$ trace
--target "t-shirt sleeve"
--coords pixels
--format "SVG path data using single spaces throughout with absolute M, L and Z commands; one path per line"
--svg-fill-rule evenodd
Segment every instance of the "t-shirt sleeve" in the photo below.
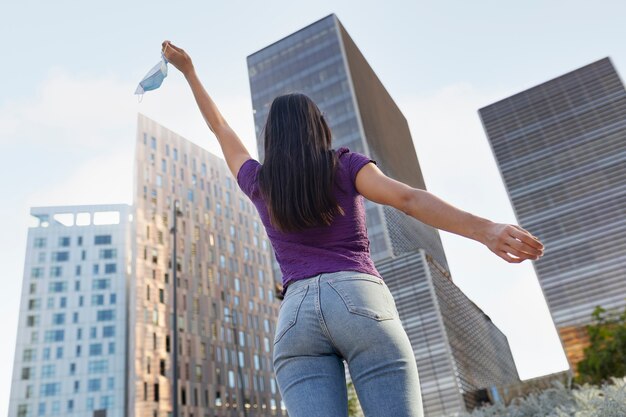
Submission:
M 257 167 L 261 165 L 259 162 L 252 158 L 245 161 L 240 168 L 237 174 L 237 182 L 242 191 L 249 197 L 251 198 L 252 191 L 253 191 L 256 179 Z
M 371 162 L 377 165 L 376 161 L 360 153 L 356 152 L 352 152 L 348 155 L 350 156 L 349 163 L 349 171 L 351 180 L 354 185 L 355 181 L 358 171 L 362 168 L 368 163 Z

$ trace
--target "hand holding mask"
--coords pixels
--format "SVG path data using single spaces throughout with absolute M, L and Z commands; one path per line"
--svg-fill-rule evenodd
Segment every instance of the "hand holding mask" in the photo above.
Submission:
M 162 52 L 162 57 L 161 61 L 154 66 L 144 77 L 140 82 L 134 94 L 142 95 L 147 91 L 153 90 L 159 87 L 162 83 L 164 79 L 167 75 L 167 60 Z

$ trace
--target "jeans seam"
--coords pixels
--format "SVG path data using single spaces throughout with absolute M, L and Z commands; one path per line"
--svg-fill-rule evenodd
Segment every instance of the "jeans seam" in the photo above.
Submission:
M 279 336 L 275 338 L 273 345 L 276 345 L 283 337 L 286 333 L 288 331 L 294 326 L 297 321 L 297 317 L 302 304 L 308 292 L 308 284 L 304 289 L 299 291 L 304 293 L 298 304 L 293 316 L 289 321 L 287 325 L 281 332 Z M 297 293 L 291 295 L 294 296 L 299 293 Z
M 321 309 L 320 300 L 321 286 L 321 282 L 318 277 L 317 284 L 318 289 L 317 296 L 315 300 L 315 305 L 318 317 L 322 331 L 327 337 L 331 345 L 337 354 L 342 357 L 341 353 L 334 341 L 327 328 Z

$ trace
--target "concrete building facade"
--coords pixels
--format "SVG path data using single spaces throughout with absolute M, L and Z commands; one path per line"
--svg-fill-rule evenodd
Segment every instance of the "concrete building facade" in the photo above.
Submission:
M 28 231 L 27 244 L 9 410 L 9 416 L 27 417 L 60 415 L 82 417 L 125 417 L 126 389 L 127 294 L 131 279 L 130 233 L 132 222 L 132 211 L 129 205 L 82 205 L 78 206 L 39 207 L 30 209 L 35 223 Z
M 240 416 L 244 411 L 249 417 L 281 415 L 284 409 L 272 370 L 273 334 L 279 306 L 271 266 L 271 247 L 255 208 L 239 188 L 225 161 L 140 114 L 138 120 L 134 180 L 135 231 L 133 240 L 135 281 L 131 294 L 129 350 L 130 354 L 129 417 L 167 417 L 172 410 L 172 351 L 174 332 L 178 330 L 179 387 L 178 392 L 179 414 L 186 417 Z M 173 204 L 178 199 L 180 208 L 177 227 L 177 318 L 173 320 L 172 228 Z

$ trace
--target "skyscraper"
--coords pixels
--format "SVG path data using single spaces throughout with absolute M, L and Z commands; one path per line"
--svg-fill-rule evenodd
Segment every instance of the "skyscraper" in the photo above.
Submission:
M 244 410 L 248 417 L 282 415 L 284 409 L 272 370 L 273 334 L 279 307 L 271 269 L 271 247 L 256 209 L 239 188 L 225 161 L 140 114 L 138 120 L 135 163 L 134 198 L 135 227 L 133 244 L 135 277 L 130 292 L 130 350 L 129 417 L 167 417 L 172 409 L 173 353 L 174 331 L 178 328 L 179 366 L 178 401 L 180 414 L 187 416 L 241 416 Z M 182 212 L 177 221 L 177 318 L 173 320 L 172 238 L 170 232 L 173 225 L 172 209 L 176 199 Z
M 130 221 L 131 209 L 128 205 L 89 205 L 83 206 L 40 207 L 31 208 L 31 214 L 36 220 L 36 225 L 28 229 L 28 233 L 18 330 L 14 362 L 9 415 L 21 417 L 33 416 L 67 415 L 86 417 L 125 417 L 126 369 L 126 308 L 127 292 L 130 281 Z
M 466 410 L 485 397 L 484 390 L 491 386 L 513 382 L 518 378 L 506 338 L 481 311 L 452 282 L 438 231 L 395 209 L 366 201 L 367 226 L 372 257 L 394 296 L 402 321 L 411 341 L 419 369 L 425 414 L 434 417 Z M 262 129 L 272 100 L 280 94 L 297 91 L 305 93 L 315 101 L 326 116 L 333 133 L 333 148 L 346 146 L 352 151 L 361 152 L 376 160 L 379 168 L 389 176 L 417 188 L 426 189 L 406 119 L 403 115 L 336 16 L 332 14 L 254 53 L 247 58 L 260 163 L 264 156 Z M 274 273 L 281 274 L 275 263 Z
M 583 356 L 583 349 L 587 343 L 585 327 L 591 320 L 591 313 L 598 304 L 607 309 L 623 309 L 626 304 L 626 138 L 626 90 L 610 60 L 605 58 L 485 107 L 479 110 L 484 128 L 520 225 L 536 234 L 546 246 L 545 255 L 533 264 L 570 364 L 573 369 Z

